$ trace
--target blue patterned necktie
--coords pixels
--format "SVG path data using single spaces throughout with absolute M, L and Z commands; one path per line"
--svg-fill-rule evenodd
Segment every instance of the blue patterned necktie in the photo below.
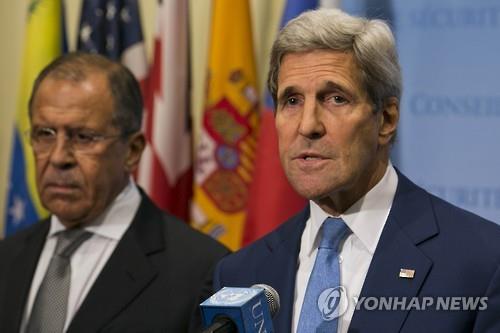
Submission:
M 313 269 L 311 273 L 303 302 L 297 330 L 298 333 L 310 333 L 314 332 L 319 333 L 336 333 L 338 325 L 339 305 L 341 294 L 344 290 L 340 288 L 340 269 L 338 257 L 339 253 L 339 246 L 342 240 L 346 237 L 350 230 L 341 218 L 333 218 L 329 217 L 323 222 L 322 229 L 322 237 Z
M 84 241 L 88 239 L 92 234 L 82 229 L 69 229 L 59 233 L 56 248 L 51 260 L 44 278 L 39 288 L 34 302 L 26 332 L 29 333 L 54 333 L 63 332 L 66 317 L 68 297 L 70 288 L 71 269 L 70 260 L 72 255 Z

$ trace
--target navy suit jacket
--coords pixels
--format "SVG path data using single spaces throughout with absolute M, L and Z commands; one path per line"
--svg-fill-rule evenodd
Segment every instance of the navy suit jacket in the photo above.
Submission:
M 424 311 L 409 307 L 392 311 L 369 311 L 365 308 L 355 309 L 348 332 L 454 332 L 500 332 L 500 227 L 475 215 L 460 209 L 426 192 L 398 173 L 399 181 L 393 204 L 372 260 L 359 297 L 395 296 L 400 297 L 432 297 L 437 303 L 437 296 L 473 296 L 488 297 L 487 309 L 480 311 L 438 311 L 431 307 Z M 214 275 L 214 291 L 226 286 L 248 287 L 256 283 L 268 284 L 276 289 L 281 299 L 281 308 L 273 321 L 276 332 L 283 333 L 291 331 L 296 273 L 301 236 L 310 211 L 306 208 L 268 235 L 247 247 L 221 260 L 217 266 Z M 399 277 L 400 268 L 416 270 L 413 279 Z
M 198 312 L 198 303 L 211 294 L 211 283 L 207 285 L 207 276 L 211 276 L 216 262 L 229 252 L 226 248 L 209 237 L 193 230 L 183 222 L 161 211 L 146 195 L 142 194 L 142 200 L 136 215 L 70 323 L 67 333 L 90 332 L 184 332 L 197 329 L 201 320 L 198 313 L 192 317 L 194 311 Z M 49 221 L 43 221 L 0 242 L 0 332 L 5 333 L 19 332 L 21 322 L 33 275 L 50 226 Z

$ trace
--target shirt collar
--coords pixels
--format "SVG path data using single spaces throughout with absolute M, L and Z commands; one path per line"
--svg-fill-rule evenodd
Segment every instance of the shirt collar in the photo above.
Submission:
M 391 163 L 389 161 L 385 174 L 377 184 L 368 192 L 342 214 L 340 216 L 348 226 L 352 232 L 373 256 L 379 239 L 391 208 L 398 182 L 398 177 L 396 172 Z M 309 224 L 310 229 L 307 253 L 310 255 L 317 247 L 319 240 L 318 235 L 322 224 L 326 218 L 331 216 L 323 210 L 314 202 L 310 200 L 310 212 L 311 212 Z
M 131 178 L 128 184 L 119 194 L 108 208 L 94 221 L 84 227 L 84 229 L 102 237 L 119 241 L 131 223 L 136 213 L 141 201 L 141 196 L 135 183 Z M 51 225 L 48 237 L 53 237 L 60 231 L 65 230 L 65 226 L 60 221 L 57 216 L 53 215 L 51 217 Z

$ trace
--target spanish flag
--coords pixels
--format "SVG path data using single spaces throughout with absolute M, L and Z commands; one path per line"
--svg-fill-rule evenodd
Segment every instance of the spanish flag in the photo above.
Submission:
M 194 198 L 192 208 L 193 226 L 214 237 L 233 250 L 238 249 L 241 245 L 246 215 L 246 207 L 249 195 L 249 186 L 252 180 L 256 147 L 256 138 L 259 120 L 259 105 L 250 14 L 248 0 L 214 0 L 213 5 L 211 38 L 206 85 L 206 100 L 198 146 L 195 173 Z
M 37 195 L 35 180 L 34 159 L 26 134 L 29 130 L 28 102 L 34 80 L 40 71 L 63 51 L 63 39 L 62 6 L 60 0 L 31 0 L 28 8 L 27 23 L 21 73 L 21 85 L 19 90 L 17 111 L 15 123 L 11 162 L 6 214 L 4 232 L 6 236 L 35 222 L 46 214 Z
M 261 110 L 261 116 L 258 141 L 258 149 L 256 155 L 254 180 L 250 189 L 250 197 L 247 207 L 247 217 L 243 239 L 243 246 L 247 245 L 272 231 L 282 223 L 305 207 L 307 200 L 297 194 L 288 181 L 283 170 L 279 157 L 278 140 L 275 124 L 273 103 L 269 92 L 267 91 L 265 102 Z M 319 0 L 287 0 L 284 6 L 280 28 L 284 27 L 288 21 L 296 17 L 305 11 L 317 8 L 319 4 Z

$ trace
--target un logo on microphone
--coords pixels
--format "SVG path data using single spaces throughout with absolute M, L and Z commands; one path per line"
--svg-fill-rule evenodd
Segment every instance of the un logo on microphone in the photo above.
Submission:
M 339 317 L 344 314 L 348 307 L 348 301 L 346 289 L 342 286 L 337 286 L 339 287 L 329 288 L 324 290 L 319 296 L 317 304 L 321 314 L 322 318 L 326 321 L 330 321 L 334 319 Z M 340 302 L 342 298 L 344 301 Z

